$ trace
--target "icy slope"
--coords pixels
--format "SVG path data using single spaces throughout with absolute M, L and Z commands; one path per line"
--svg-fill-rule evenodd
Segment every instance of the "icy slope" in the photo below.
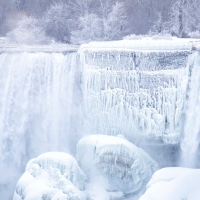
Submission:
M 129 193 L 135 192 L 142 188 L 147 182 L 150 178 L 153 173 L 158 169 L 157 163 L 150 158 L 144 151 L 126 140 L 123 136 L 119 137 L 108 136 L 104 135 L 91 135 L 81 139 L 77 145 L 77 159 L 80 163 L 83 170 L 90 178 L 90 182 L 95 182 L 95 181 L 108 191 L 120 191 L 126 194 Z
M 85 196 L 83 192 L 79 191 L 84 189 L 85 179 L 86 181 L 86 176 L 79 167 L 78 164 L 74 158 L 68 154 L 59 152 L 50 152 L 41 155 L 38 157 L 29 161 L 26 167 L 26 171 L 25 172 L 20 179 L 17 184 L 13 200 L 38 200 L 47 199 L 78 200 L 84 200 Z
M 192 43 L 187 40 L 182 43 L 178 40 L 178 43 L 171 41 L 151 42 L 148 47 L 148 41 L 128 41 L 97 43 L 92 43 L 81 46 L 79 51 L 81 58 L 83 70 L 84 88 L 84 105 L 85 117 L 84 124 L 85 132 L 91 133 L 114 135 L 123 134 L 130 140 L 135 141 L 140 138 L 161 139 L 166 143 L 174 144 L 179 143 L 182 124 L 183 111 L 188 79 L 188 76 L 186 68 L 189 56 L 191 52 Z M 161 49 L 153 48 L 152 44 L 163 47 Z M 140 42 L 146 48 L 143 51 L 139 46 Z M 165 49 L 165 43 L 173 49 Z M 177 43 L 180 48 L 176 48 Z
M 145 193 L 139 200 L 196 200 L 200 199 L 200 192 L 199 188 L 200 182 L 200 169 L 178 168 L 164 168 L 160 170 L 159 170 L 155 173 L 150 181 L 147 186 L 147 190 Z

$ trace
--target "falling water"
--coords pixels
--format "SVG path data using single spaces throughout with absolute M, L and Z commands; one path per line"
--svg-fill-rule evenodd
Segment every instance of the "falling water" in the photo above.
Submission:
M 181 143 L 181 165 L 185 167 L 190 167 L 194 168 L 197 167 L 197 156 L 199 146 L 200 138 L 200 57 L 197 52 L 193 55 L 192 55 L 189 61 L 190 78 L 188 91 L 186 105 L 185 120 L 184 124 L 183 137 Z
M 77 137 L 79 124 L 80 108 L 81 99 L 79 98 L 80 88 L 80 84 L 76 84 L 76 82 L 80 83 L 80 76 L 77 65 L 77 53 L 66 53 L 66 55 L 59 53 L 4 53 L 0 55 L 0 145 L 0 197 L 7 199 L 11 198 L 17 179 L 28 160 L 46 151 L 61 151 L 73 153 L 74 146 L 73 145 L 78 139 Z

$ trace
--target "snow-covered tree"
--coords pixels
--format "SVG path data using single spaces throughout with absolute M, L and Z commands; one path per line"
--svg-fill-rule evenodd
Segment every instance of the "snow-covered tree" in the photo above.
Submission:
M 160 13 L 158 13 L 158 18 L 153 24 L 153 25 L 150 30 L 150 33 L 154 34 L 158 34 L 162 33 L 164 29 L 165 29 L 163 20 L 162 19 L 162 14 Z
M 40 26 L 38 20 L 32 17 L 25 17 L 17 23 L 17 27 L 13 30 L 9 32 L 8 32 L 7 36 L 11 42 L 16 42 L 20 44 L 44 44 L 48 42 L 49 40 L 44 31 Z
M 74 1 L 69 1 L 68 4 L 70 8 L 70 10 L 72 10 L 75 15 L 74 17 L 82 17 L 88 14 L 94 13 L 95 5 L 98 2 L 95 0 L 72 0 Z
M 111 40 L 118 39 L 122 37 L 125 31 L 125 26 L 127 23 L 127 16 L 125 8 L 123 3 L 121 2 L 117 2 L 112 6 L 111 10 L 103 20 L 104 28 L 103 32 L 105 41 L 106 40 Z
M 98 9 L 100 14 L 102 18 L 106 18 L 111 11 L 112 10 L 112 6 L 114 5 L 116 1 L 114 0 L 99 0 L 98 4 L 99 6 L 99 8 Z
M 190 31 L 190 32 L 194 32 L 200 30 L 200 0 L 190 0 L 190 1 L 188 0 L 188 2 L 189 6 L 187 6 L 188 10 L 187 9 L 188 14 L 187 17 L 188 17 L 187 19 L 188 23 L 188 27 Z
M 79 21 L 79 25 L 78 30 L 72 31 L 72 41 L 76 43 L 79 43 L 93 41 L 97 41 L 102 39 L 102 29 L 103 23 L 102 21 L 97 15 L 93 14 L 86 14 L 86 15 L 80 18 Z
M 162 13 L 158 13 L 158 18 L 153 24 L 148 33 L 148 37 L 149 36 L 156 38 L 157 37 L 162 38 L 166 38 L 171 37 L 171 31 L 170 31 L 168 22 L 165 22 L 162 17 Z
M 127 17 L 125 8 L 123 3 L 121 2 L 117 2 L 108 9 L 103 9 L 104 13 L 100 12 L 102 11 L 102 7 L 101 7 L 98 15 L 93 13 L 89 14 L 87 13 L 83 16 L 79 18 L 79 21 L 78 30 L 72 31 L 72 41 L 74 41 L 78 42 L 78 40 L 82 42 L 105 40 L 111 40 L 118 39 L 122 37 L 125 31 L 125 26 L 127 22 Z
M 172 7 L 170 13 L 170 19 L 168 22 L 168 26 L 172 33 L 173 33 L 179 37 L 187 37 L 188 35 L 188 33 L 193 32 L 199 29 L 200 27 L 200 0 L 178 0 Z
M 187 32 L 187 25 L 188 9 L 187 7 L 188 5 L 186 1 L 188 0 L 178 0 L 172 7 L 170 13 L 170 19 L 168 23 L 169 29 L 171 30 L 172 34 L 177 35 L 179 37 L 185 37 Z
M 54 38 L 56 41 L 69 43 L 70 41 L 70 33 L 68 23 L 69 17 L 68 10 L 68 6 L 65 4 L 63 4 L 53 3 L 46 12 L 43 18 L 43 26 L 45 30 L 47 35 Z

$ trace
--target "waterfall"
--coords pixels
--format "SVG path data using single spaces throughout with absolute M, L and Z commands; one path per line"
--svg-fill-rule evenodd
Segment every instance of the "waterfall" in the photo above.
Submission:
M 196 168 L 198 163 L 197 164 L 198 158 L 198 151 L 200 139 L 200 57 L 198 53 L 194 53 L 188 61 L 189 63 L 188 67 L 190 71 L 189 77 L 190 76 L 188 91 L 187 95 L 186 104 L 185 118 L 183 132 L 183 137 L 181 141 L 181 165 L 185 167 L 189 167 Z
M 180 136 L 184 125 L 184 134 L 181 142 L 182 156 L 182 162 L 194 166 L 199 142 L 199 123 L 200 107 L 199 103 L 200 79 L 200 56 L 195 54 L 190 57 L 188 68 L 185 69 L 190 51 L 149 51 L 89 49 L 81 48 L 79 53 L 65 52 L 58 53 L 48 52 L 22 53 L 10 52 L 0 54 L 0 173 L 0 195 L 10 200 L 16 183 L 28 160 L 48 151 L 61 151 L 73 154 L 78 140 L 84 135 L 92 134 L 123 135 L 129 140 L 134 142 L 148 138 L 152 141 L 169 145 L 180 143 Z M 187 70 L 191 70 L 190 82 Z M 185 120 L 183 113 L 185 108 Z M 187 95 L 187 104 L 185 102 Z
M 80 75 L 79 64 L 77 61 L 77 53 L 2 53 L 0 56 L 0 141 L 0 196 L 6 199 L 11 197 L 14 187 L 19 176 L 24 169 L 24 167 L 28 160 L 41 154 L 48 151 L 60 151 L 74 153 L 76 141 L 81 137 L 79 132 L 81 111 L 80 110 L 81 101 L 80 84 Z M 12 184 L 10 186 L 9 180 Z

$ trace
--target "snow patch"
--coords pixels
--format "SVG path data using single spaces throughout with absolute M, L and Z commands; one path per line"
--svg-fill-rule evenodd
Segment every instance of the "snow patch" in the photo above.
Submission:
M 147 190 L 144 195 L 141 196 L 139 200 L 191 200 L 195 200 L 199 199 L 200 195 L 199 185 L 200 183 L 200 171 L 199 169 L 195 169 L 183 168 L 178 167 L 176 168 L 164 168 L 159 170 L 155 172 L 147 186 Z

